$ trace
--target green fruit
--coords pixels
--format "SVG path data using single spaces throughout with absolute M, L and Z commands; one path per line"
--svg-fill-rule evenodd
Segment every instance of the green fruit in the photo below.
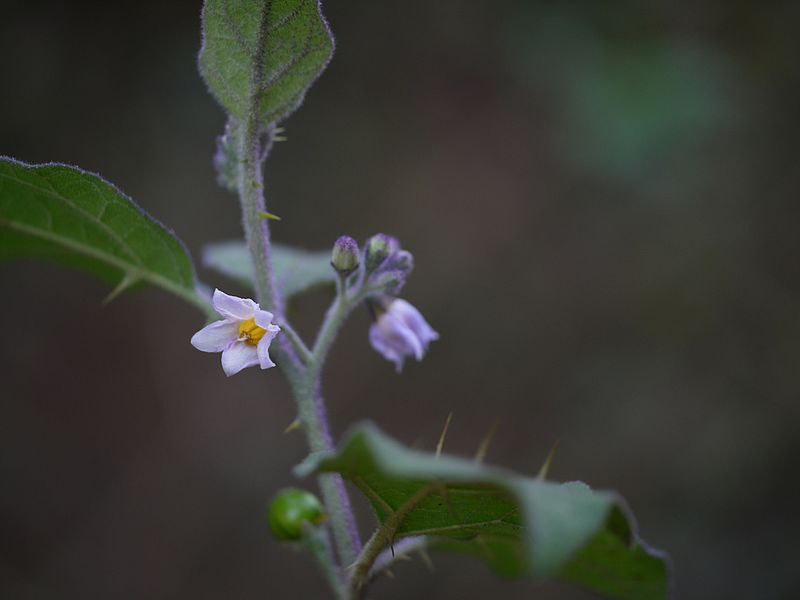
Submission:
M 276 538 L 283 541 L 295 541 L 304 538 L 304 524 L 318 525 L 325 520 L 322 505 L 315 495 L 307 491 L 295 488 L 286 488 L 279 492 L 270 505 L 268 519 L 270 527 Z

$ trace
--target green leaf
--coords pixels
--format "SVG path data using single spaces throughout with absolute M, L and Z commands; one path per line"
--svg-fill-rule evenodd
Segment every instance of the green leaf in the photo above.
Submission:
M 431 547 L 479 556 L 497 572 L 506 576 L 534 575 L 555 576 L 581 584 L 612 597 L 630 600 L 649 600 L 665 598 L 669 595 L 668 565 L 665 556 L 649 549 L 639 540 L 633 519 L 623 500 L 613 492 L 591 490 L 587 485 L 577 482 L 560 484 L 521 476 L 512 472 L 445 455 L 439 456 L 405 448 L 385 435 L 373 425 L 367 423 L 354 427 L 337 452 L 312 455 L 296 469 L 301 476 L 315 472 L 337 472 L 350 481 L 367 497 L 383 529 L 396 524 L 391 540 L 425 535 Z
M 334 45 L 332 36 L 317 0 L 206 0 L 203 12 L 203 29 L 204 39 L 199 58 L 200 70 L 212 93 L 229 114 L 241 120 L 249 116 L 251 108 L 255 110 L 262 123 L 268 124 L 284 119 L 300 105 L 308 89 L 325 68 L 332 55 Z
M 309 251 L 278 244 L 272 244 L 272 253 L 275 270 L 276 283 L 286 299 L 303 292 L 322 285 L 333 284 L 335 280 L 335 273 L 330 264 L 330 251 Z M 202 261 L 204 265 L 232 278 L 252 291 L 254 278 L 252 262 L 246 245 L 240 241 L 229 241 L 206 245 Z
M 99 176 L 62 164 L 29 165 L 6 157 L 0 157 L 0 259 L 35 257 L 78 268 L 96 275 L 115 286 L 111 297 L 139 283 L 151 283 L 185 299 L 207 312 L 209 304 L 197 294 L 193 265 L 182 243 L 166 228 L 147 214 L 119 190 Z

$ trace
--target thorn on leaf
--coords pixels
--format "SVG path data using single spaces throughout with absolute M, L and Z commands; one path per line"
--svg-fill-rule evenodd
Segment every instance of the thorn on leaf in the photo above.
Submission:
M 499 425 L 499 421 L 495 420 L 480 443 L 475 456 L 474 461 L 479 464 L 483 461 Z
M 129 273 L 126 273 L 123 278 L 111 292 L 106 296 L 102 302 L 104 306 L 108 304 L 115 299 L 122 293 L 134 285 L 138 281 L 138 277 Z
M 430 556 L 425 547 L 420 547 L 418 552 L 423 562 L 430 572 L 433 573 L 435 570 L 433 562 Z
M 554 457 L 558 448 L 560 441 L 557 440 L 553 445 L 537 475 L 535 479 L 541 480 L 545 480 Z
M 445 439 L 453 416 L 452 410 L 448 415 L 436 446 L 435 456 L 438 457 L 441 455 Z

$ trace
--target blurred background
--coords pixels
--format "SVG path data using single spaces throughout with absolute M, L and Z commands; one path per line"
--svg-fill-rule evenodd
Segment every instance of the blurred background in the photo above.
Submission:
M 800 338 L 800 69 L 800 3 L 716 0 L 636 2 L 411 0 L 399 3 L 329 1 L 324 8 L 339 43 L 334 61 L 287 124 L 288 142 L 276 146 L 265 170 L 269 208 L 284 219 L 273 228 L 278 241 L 322 250 L 345 232 L 361 240 L 379 231 L 395 234 L 416 257 L 417 269 L 404 293 L 442 335 L 423 362 L 409 364 L 401 377 L 368 346 L 366 311 L 350 320 L 326 370 L 327 399 L 337 437 L 355 420 L 371 419 L 400 441 L 432 450 L 448 412 L 455 413 L 445 449 L 470 457 L 493 422 L 500 425 L 487 459 L 533 475 L 556 440 L 561 443 L 550 475 L 619 490 L 635 509 L 644 539 L 673 555 L 678 598 L 799 598 Z M 272 541 L 265 524 L 265 506 L 276 489 L 297 483 L 289 470 L 305 456 L 303 435 L 282 433 L 295 416 L 281 373 L 250 370 L 226 381 L 216 357 L 197 352 L 187 343 L 203 316 L 163 292 L 148 290 L 100 306 L 109 288 L 87 276 L 39 263 L 0 264 L 3 295 L 0 304 L 0 598 L 165 599 L 328 597 L 309 559 Z M 197 75 L 200 1 L 84 3 L 2 0 L 0 27 L 0 152 L 28 162 L 62 161 L 101 173 L 177 232 L 197 258 L 204 243 L 241 236 L 237 201 L 216 185 L 210 159 L 225 119 Z M 375 585 L 374 598 L 593 598 L 591 594 L 562 584 L 496 580 L 481 564 L 462 557 L 435 556 L 433 575 L 416 559 Z M 294 305 L 300 330 L 313 332 L 329 299 L 322 291 Z M 200 268 L 201 279 L 235 294 L 248 291 Z M 368 509 L 358 502 L 365 527 L 372 526 Z

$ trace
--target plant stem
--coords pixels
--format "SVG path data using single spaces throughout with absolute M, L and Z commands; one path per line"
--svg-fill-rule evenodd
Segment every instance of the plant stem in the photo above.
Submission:
M 260 218 L 261 213 L 267 211 L 263 190 L 262 162 L 266 159 L 271 143 L 274 127 L 267 128 L 264 144 L 257 114 L 254 110 L 240 132 L 239 149 L 240 169 L 239 190 L 246 241 L 251 255 L 255 271 L 255 286 L 259 303 L 274 313 L 281 323 L 287 324 L 283 312 L 283 303 L 275 283 L 268 220 Z M 332 451 L 334 447 L 323 399 L 320 390 L 320 375 L 326 352 L 309 353 L 290 325 L 286 330 L 289 337 L 281 336 L 274 353 L 291 387 L 311 452 Z M 347 566 L 355 561 L 361 547 L 350 502 L 340 475 L 325 474 L 318 478 L 326 509 L 329 515 L 340 562 Z M 349 306 L 340 313 L 337 309 L 334 328 L 325 328 L 325 348 L 329 348 L 340 323 L 350 310 Z
M 294 329 L 289 322 L 284 319 L 279 324 L 284 335 L 288 339 L 297 355 L 304 363 L 308 363 L 312 357 L 311 352 L 305 344 L 299 334 Z
M 321 474 L 318 479 L 324 502 L 329 515 L 338 554 L 342 564 L 345 568 L 355 561 L 360 550 L 360 540 L 348 495 L 342 479 L 338 474 Z M 299 417 L 312 452 L 331 452 L 334 447 L 328 424 L 327 413 L 319 388 L 319 381 L 311 375 L 314 371 L 309 367 L 304 376 L 290 382 L 298 407 Z
M 263 192 L 263 182 L 262 161 L 268 152 L 272 143 L 273 127 L 268 128 L 262 145 L 258 118 L 254 113 L 243 125 L 240 137 L 239 153 L 240 159 L 239 191 L 246 242 L 253 261 L 255 277 L 255 286 L 259 302 L 268 310 L 282 318 L 282 303 L 276 288 L 271 253 L 270 233 L 268 220 L 260 218 L 260 213 L 266 212 L 266 204 Z
M 335 300 L 328 310 L 321 326 L 312 351 L 312 361 L 311 365 L 320 372 L 329 351 L 342 325 L 353 309 L 361 303 L 374 289 L 366 285 L 359 285 L 349 293 L 344 286 L 337 287 L 338 292 Z
M 311 553 L 330 586 L 336 595 L 337 599 L 344 600 L 346 592 L 343 579 L 343 575 L 340 570 L 336 568 L 336 564 L 333 556 L 328 529 L 309 526 L 304 541 L 304 545 Z

